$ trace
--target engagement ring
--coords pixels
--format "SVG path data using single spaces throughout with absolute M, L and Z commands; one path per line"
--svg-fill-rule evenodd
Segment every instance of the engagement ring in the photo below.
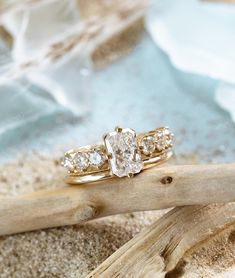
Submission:
M 168 128 L 163 127 L 144 133 L 137 135 L 133 129 L 116 127 L 115 131 L 106 134 L 103 139 L 103 143 L 81 147 L 75 150 L 71 150 L 65 153 L 61 164 L 67 169 L 68 173 L 64 181 L 69 184 L 79 184 L 92 182 L 114 177 L 131 177 L 150 167 L 158 165 L 168 160 L 173 155 L 172 148 L 173 135 Z

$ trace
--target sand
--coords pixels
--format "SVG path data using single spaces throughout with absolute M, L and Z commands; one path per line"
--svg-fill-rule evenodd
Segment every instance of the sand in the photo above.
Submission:
M 0 237 L 0 278 L 11 277 L 29 278 L 36 277 L 84 277 L 102 262 L 116 250 L 145 227 L 163 215 L 166 211 L 162 210 L 153 212 L 144 212 L 113 216 L 97 220 L 84 224 L 25 233 L 16 235 Z M 64 173 L 57 160 L 34 154 L 23 159 L 19 158 L 15 162 L 2 166 L 0 173 L 0 196 L 11 196 L 46 188 L 54 188 L 59 185 Z M 229 231 L 214 238 L 195 251 L 194 253 L 185 257 L 174 272 L 171 277 L 217 277 L 225 270 L 235 265 L 235 227 L 232 227 Z M 184 158 L 184 162 L 188 160 L 188 158 Z

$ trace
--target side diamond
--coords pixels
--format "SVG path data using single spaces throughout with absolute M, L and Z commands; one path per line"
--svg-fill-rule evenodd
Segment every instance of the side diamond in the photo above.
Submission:
M 173 139 L 173 134 L 168 130 L 170 129 L 166 129 L 158 131 L 157 130 L 156 137 L 156 148 L 158 151 L 162 151 L 168 148 L 172 147 Z
M 89 166 L 89 161 L 88 156 L 87 154 L 82 152 L 77 152 L 79 153 L 76 153 L 74 157 L 74 161 L 75 165 L 78 170 L 83 170 L 83 171 L 87 169 Z
M 91 166 L 98 167 L 100 167 L 104 165 L 106 158 L 103 152 L 99 150 L 94 150 L 89 153 L 89 159 Z
M 155 150 L 155 138 L 152 136 L 148 136 L 142 139 L 140 144 L 142 148 L 142 152 L 146 155 L 148 155 L 152 154 Z
M 74 157 L 74 153 L 70 154 L 71 153 L 66 153 L 62 160 L 61 164 L 69 171 L 71 172 L 75 170 Z

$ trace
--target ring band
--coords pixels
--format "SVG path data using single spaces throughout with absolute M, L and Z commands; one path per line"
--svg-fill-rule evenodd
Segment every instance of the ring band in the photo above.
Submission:
M 104 143 L 86 146 L 66 152 L 62 160 L 62 165 L 68 170 L 68 174 L 65 178 L 65 182 L 69 184 L 80 184 L 98 181 L 105 179 L 116 177 L 132 177 L 142 171 L 150 167 L 156 166 L 168 160 L 173 154 L 172 149 L 173 135 L 167 127 L 163 127 L 144 133 L 137 135 L 133 129 L 117 127 L 114 132 L 110 132 L 104 136 Z

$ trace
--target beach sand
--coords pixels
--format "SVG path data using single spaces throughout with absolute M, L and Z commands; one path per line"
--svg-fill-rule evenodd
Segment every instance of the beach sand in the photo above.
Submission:
M 76 225 L 56 228 L 0 237 L 0 278 L 11 277 L 29 278 L 36 277 L 84 277 L 101 263 L 116 250 L 144 228 L 163 215 L 167 210 L 159 210 L 161 211 L 142 212 L 113 216 L 91 221 L 81 225 Z M 60 167 L 58 160 L 35 154 L 20 158 L 15 161 L 1 167 L 0 176 L 0 196 L 15 196 L 19 194 L 26 193 L 48 188 L 55 188 L 62 185 L 61 180 L 64 174 L 62 167 Z M 185 256 L 171 276 L 172 277 L 184 277 L 188 278 L 199 277 L 220 277 L 224 271 L 235 265 L 235 227 L 231 227 L 231 229 L 211 239 L 194 251 L 191 255 Z M 183 157 L 182 162 L 189 162 L 190 158 Z

